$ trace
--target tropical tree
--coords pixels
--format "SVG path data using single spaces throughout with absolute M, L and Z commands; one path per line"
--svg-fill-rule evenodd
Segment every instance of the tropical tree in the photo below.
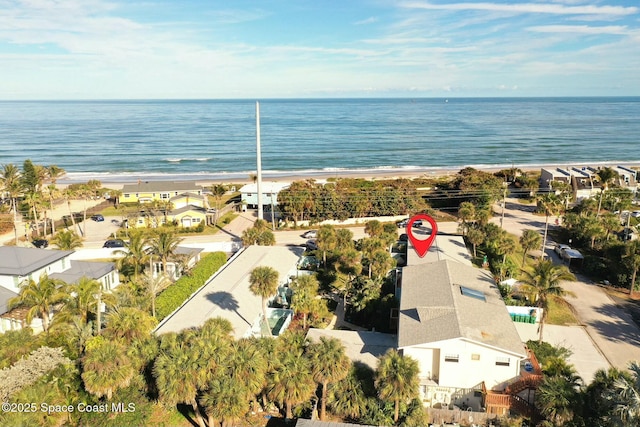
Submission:
M 585 425 L 594 425 L 607 426 L 622 425 L 622 421 L 620 418 L 621 413 L 616 414 L 617 405 L 622 402 L 616 396 L 618 391 L 615 386 L 615 382 L 624 378 L 624 382 L 619 382 L 620 385 L 633 384 L 633 378 L 628 370 L 611 367 L 606 370 L 600 369 L 596 371 L 591 382 L 583 391 L 583 401 Z
M 51 212 L 52 230 L 52 234 L 55 234 L 55 219 L 53 215 L 54 201 L 59 192 L 56 185 L 58 179 L 65 174 L 65 170 L 55 165 L 46 166 L 46 175 L 51 184 L 47 187 L 47 191 L 49 196 L 49 201 Z
M 556 195 L 551 193 L 545 193 L 537 197 L 537 201 L 538 205 L 543 211 L 545 215 L 545 226 L 544 233 L 542 241 L 541 254 L 541 258 L 544 258 L 548 232 L 548 227 L 549 217 L 555 213 L 557 209 L 558 205 L 558 200 Z
M 385 247 L 385 243 L 381 239 L 377 237 L 371 238 L 364 238 L 359 241 L 361 249 L 365 258 L 367 259 L 368 263 L 368 277 L 371 277 L 372 273 L 372 268 L 373 264 L 372 260 L 373 256 L 373 253 L 379 250 L 383 250 Z
M 529 295 L 532 300 L 539 307 L 543 309 L 542 315 L 540 319 L 539 336 L 539 341 L 542 341 L 544 324 L 546 319 L 549 306 L 549 301 L 551 298 L 564 296 L 565 292 L 561 285 L 561 281 L 566 280 L 575 280 L 575 276 L 563 265 L 557 265 L 548 260 L 540 260 L 533 266 L 532 270 L 524 270 L 522 281 L 523 282 L 522 289 L 524 293 Z
M 107 340 L 100 337 L 94 337 L 87 345 L 85 356 L 83 358 L 83 372 L 81 376 L 87 391 L 99 398 L 104 397 L 110 401 L 116 390 L 129 386 L 135 372 L 127 355 L 126 348 L 122 343 L 114 340 Z
M 372 376 L 373 374 L 368 367 L 365 367 L 352 365 L 347 376 L 330 387 L 327 398 L 327 402 L 332 410 L 337 414 L 355 420 L 359 419 L 365 410 L 367 401 L 366 394 L 363 388 L 363 382 L 362 376 Z
M 625 246 L 625 254 L 623 257 L 626 263 L 631 269 L 632 273 L 630 284 L 630 295 L 632 295 L 635 289 L 635 285 L 637 274 L 640 269 L 640 240 L 634 240 L 628 242 Z
M 385 355 L 381 357 L 375 374 L 375 385 L 380 399 L 384 401 L 389 400 L 394 402 L 394 422 L 398 422 L 401 401 L 406 403 L 418 396 L 419 380 L 418 382 L 419 367 L 418 362 L 414 359 L 408 356 L 403 356 L 394 349 L 390 349 Z
M 114 251 L 114 254 L 123 255 L 119 260 L 121 266 L 126 263 L 132 266 L 134 271 L 134 280 L 137 280 L 138 275 L 143 267 L 149 259 L 149 253 L 152 249 L 148 248 L 150 243 L 148 237 L 143 231 L 135 230 L 130 233 L 128 242 L 125 242 L 125 250 L 118 250 Z
M 112 293 L 101 293 L 102 284 L 98 281 L 84 276 L 75 283 L 67 285 L 65 292 L 69 295 L 60 311 L 54 319 L 54 323 L 69 323 L 74 317 L 78 317 L 82 326 L 87 325 L 92 315 L 97 315 L 98 305 L 98 296 L 100 293 L 100 301 L 107 306 L 111 306 L 115 305 L 116 300 Z
M 502 256 L 502 263 L 505 264 L 507 255 L 514 251 L 516 248 L 516 242 L 510 234 L 505 233 L 501 234 L 499 239 L 496 243 L 496 252 Z
M 522 267 L 524 267 L 527 253 L 531 250 L 541 246 L 542 241 L 542 237 L 536 230 L 528 229 L 524 229 L 519 240 L 520 245 L 522 246 L 523 252 Z
M 609 167 L 605 167 L 599 169 L 596 173 L 601 184 L 601 190 L 598 205 L 597 215 L 599 218 L 602 205 L 602 202 L 604 194 L 608 188 L 610 183 L 615 179 L 619 177 L 619 174 L 613 169 Z
M 202 356 L 203 341 L 195 331 L 186 331 L 180 335 L 172 334 L 163 335 L 160 345 L 160 352 L 154 361 L 153 374 L 156 379 L 160 400 L 168 405 L 176 405 L 180 403 L 184 403 L 191 406 L 194 412 L 197 422 L 200 427 L 206 426 L 198 405 L 197 398 L 198 391 L 204 387 L 208 378 L 208 372 L 205 368 L 206 362 Z
M 625 425 L 638 425 L 640 422 L 640 365 L 637 361 L 632 363 L 628 366 L 631 373 L 631 379 L 622 376 L 614 381 L 614 386 L 618 403 L 615 409 L 615 413 Z
M 461 225 L 463 236 L 466 234 L 470 227 L 470 224 L 475 220 L 476 216 L 476 208 L 474 204 L 470 202 L 462 202 L 459 207 L 458 212 L 458 216 L 462 223 Z
M 220 208 L 221 210 L 220 204 L 222 197 L 226 194 L 227 188 L 224 184 L 215 184 L 210 187 L 211 193 L 215 200 L 216 204 L 216 212 L 214 221 L 214 225 L 217 225 L 217 221 L 219 216 Z
M 105 336 L 112 337 L 117 340 L 122 340 L 129 343 L 137 339 L 141 339 L 148 338 L 157 324 L 157 320 L 144 311 L 134 307 L 117 307 L 108 314 L 106 320 L 106 327 L 104 331 Z
M 297 313 L 302 313 L 303 317 L 303 329 L 306 329 L 306 323 L 308 314 L 312 312 L 315 306 L 316 297 L 318 293 L 319 284 L 315 275 L 304 275 L 296 278 L 292 285 L 293 295 L 292 294 L 291 308 Z
M 6 164 L 2 166 L 2 170 L 0 176 L 0 182 L 3 192 L 9 197 L 13 214 L 14 235 L 16 244 L 18 240 L 17 221 L 17 199 L 20 195 L 23 188 L 19 170 L 14 164 Z
M 279 276 L 277 271 L 271 267 L 267 266 L 258 266 L 251 271 L 249 279 L 250 285 L 250 289 L 253 294 L 261 297 L 264 323 L 270 335 L 271 335 L 271 330 L 268 323 L 267 306 L 268 298 L 274 295 L 277 291 Z
M 326 253 L 335 249 L 337 244 L 337 239 L 336 232 L 335 228 L 331 225 L 322 225 L 317 232 L 317 236 L 316 240 L 318 249 L 322 251 L 323 255 L 323 264 L 326 268 Z
M 13 307 L 20 306 L 29 307 L 26 317 L 27 324 L 30 324 L 37 313 L 41 317 L 44 331 L 48 331 L 49 327 L 50 314 L 56 304 L 63 302 L 69 297 L 66 291 L 66 285 L 63 281 L 51 278 L 44 272 L 37 282 L 32 279 L 25 280 L 20 286 L 20 291 L 19 295 L 9 300 L 9 306 Z
M 474 227 L 468 229 L 466 236 L 467 240 L 472 244 L 473 250 L 473 256 L 477 258 L 477 246 L 481 244 L 485 241 L 486 236 L 484 232 L 478 228 Z
M 379 279 L 387 275 L 388 272 L 396 266 L 396 261 L 387 250 L 380 249 L 373 252 L 373 253 L 370 259 L 370 266 L 372 266 L 372 271 L 374 278 Z
M 377 220 L 371 220 L 366 222 L 365 227 L 365 233 L 369 235 L 371 238 L 378 237 L 382 234 L 383 228 L 382 224 Z
M 541 413 L 555 426 L 561 427 L 572 421 L 579 406 L 580 390 L 581 380 L 577 375 L 573 374 L 569 376 L 559 375 L 546 376 L 538 388 L 535 396 L 536 406 L 540 408 Z
M 341 251 L 348 249 L 352 249 L 354 245 L 353 238 L 353 232 L 346 228 L 341 228 L 336 230 L 336 250 Z
M 79 248 L 83 246 L 83 242 L 81 237 L 76 233 L 72 230 L 61 230 L 51 239 L 50 243 L 56 247 L 61 250 L 73 250 Z
M 351 361 L 346 355 L 344 347 L 338 339 L 321 337 L 319 342 L 311 344 L 307 349 L 311 362 L 313 378 L 316 382 L 322 386 L 320 418 L 323 421 L 326 417 L 327 392 L 329 385 L 337 382 L 343 379 L 348 375 L 351 365 Z
M 315 387 L 309 359 L 303 355 L 301 350 L 295 346 L 287 345 L 286 341 L 281 341 L 277 344 L 279 348 L 277 351 L 278 358 L 275 371 L 271 373 L 269 394 L 273 400 L 285 407 L 285 417 L 290 420 L 293 416 L 293 407 L 298 404 L 309 400 L 315 391 Z
M 176 253 L 178 247 L 183 239 L 179 238 L 173 231 L 159 231 L 153 235 L 149 241 L 150 249 L 150 253 L 159 257 L 162 263 L 164 273 L 167 274 L 167 263 Z
M 164 274 L 153 275 L 153 272 L 148 272 L 138 281 L 142 286 L 150 301 L 151 305 L 151 313 L 152 317 L 156 318 L 156 298 L 159 293 L 171 284 L 171 280 Z
M 76 228 L 75 218 L 74 214 L 71 208 L 71 200 L 77 197 L 77 191 L 73 187 L 69 186 L 63 190 L 62 194 L 66 201 L 70 219 L 72 224 L 72 228 Z M 78 230 L 80 234 L 84 235 L 82 229 L 78 224 Z

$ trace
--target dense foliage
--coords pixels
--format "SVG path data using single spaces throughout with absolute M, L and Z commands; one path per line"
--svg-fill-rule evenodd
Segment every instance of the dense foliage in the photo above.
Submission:
M 190 275 L 181 277 L 173 284 L 159 294 L 156 300 L 156 311 L 158 320 L 161 320 L 175 310 L 183 303 L 198 289 L 221 267 L 226 263 L 227 258 L 225 253 L 221 252 L 215 252 L 203 256 L 201 260 L 195 268 L 191 271 Z
M 288 218 L 296 222 L 306 220 L 313 222 L 319 222 L 325 220 L 341 220 L 371 216 L 386 216 L 411 214 L 426 209 L 426 205 L 420 196 L 415 184 L 408 180 L 376 181 L 360 179 L 340 179 L 326 184 L 317 183 L 313 180 L 299 181 L 293 182 L 290 187 L 280 192 L 278 196 L 279 204 L 282 210 Z

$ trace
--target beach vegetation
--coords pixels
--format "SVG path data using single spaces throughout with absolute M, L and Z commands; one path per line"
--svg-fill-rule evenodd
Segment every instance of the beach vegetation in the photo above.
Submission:
M 50 240 L 50 244 L 55 246 L 61 250 L 73 250 L 79 248 L 83 246 L 83 240 L 75 231 L 71 230 L 61 230 Z
M 257 219 L 252 227 L 244 230 L 241 237 L 244 246 L 256 245 L 263 246 L 271 246 L 275 245 L 275 236 L 269 228 L 268 223 L 264 220 Z

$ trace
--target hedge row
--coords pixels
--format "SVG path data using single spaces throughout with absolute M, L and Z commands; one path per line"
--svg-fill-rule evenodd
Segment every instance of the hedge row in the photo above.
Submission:
M 224 252 L 214 252 L 203 256 L 199 263 L 192 269 L 189 276 L 183 276 L 157 296 L 156 303 L 156 317 L 160 321 L 170 314 L 182 304 L 198 289 L 219 269 L 226 263 L 227 257 Z

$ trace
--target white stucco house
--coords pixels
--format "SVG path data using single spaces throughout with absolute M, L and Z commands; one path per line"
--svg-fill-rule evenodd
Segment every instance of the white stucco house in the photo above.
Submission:
M 73 260 L 69 258 L 75 251 L 67 251 L 9 246 L 0 246 L 0 332 L 13 329 L 21 329 L 24 325 L 24 318 L 15 315 L 9 310 L 8 301 L 19 294 L 21 284 L 28 280 L 38 281 L 45 274 L 51 278 L 58 279 L 70 284 L 77 282 L 80 278 L 85 277 L 99 281 L 102 285 L 102 289 L 107 292 L 117 287 L 120 283 L 118 273 L 114 263 L 110 262 L 97 262 Z M 40 319 L 34 319 L 31 325 L 36 331 L 41 324 Z
M 289 187 L 291 183 L 277 182 L 264 182 L 261 184 L 262 202 L 263 206 L 269 207 L 273 205 L 278 206 L 278 193 L 284 189 Z M 241 200 L 242 205 L 251 208 L 257 208 L 258 201 L 257 186 L 256 182 L 255 183 L 247 184 L 240 188 Z
M 420 393 L 425 406 L 442 407 L 453 405 L 480 410 L 483 405 L 483 390 L 502 390 L 506 383 L 520 375 L 522 361 L 527 357 L 527 353 L 492 277 L 486 271 L 448 259 L 434 262 L 407 266 L 403 270 L 398 329 L 398 349 L 404 355 L 411 356 L 419 362 Z

